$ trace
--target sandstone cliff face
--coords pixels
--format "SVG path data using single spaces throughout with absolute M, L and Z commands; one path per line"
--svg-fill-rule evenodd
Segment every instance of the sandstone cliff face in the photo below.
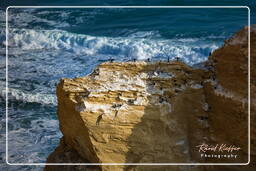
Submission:
M 213 142 L 227 142 L 242 147 L 240 155 L 244 157 L 244 162 L 248 162 L 246 157 L 248 156 L 248 81 L 248 39 L 248 27 L 245 27 L 237 33 L 231 38 L 225 42 L 224 46 L 217 50 L 209 57 L 208 66 L 212 67 L 211 74 L 215 81 L 212 85 L 205 85 L 207 100 L 212 107 L 212 111 L 209 111 L 210 139 Z M 211 169 L 221 168 L 224 170 L 242 170 L 240 169 L 248 170 L 256 168 L 256 126 L 254 123 L 256 120 L 256 103 L 255 99 L 256 91 L 256 81 L 255 83 L 256 73 L 255 69 L 256 65 L 256 25 L 252 25 L 250 35 L 251 39 L 250 43 L 251 47 L 250 60 L 250 80 L 251 104 L 250 108 L 251 128 L 251 158 L 249 166 L 222 166 L 214 167 Z
M 148 62 L 104 63 L 98 66 L 93 73 L 85 77 L 72 79 L 62 79 L 57 87 L 58 105 L 58 117 L 60 121 L 60 128 L 64 136 L 61 145 L 52 153 L 47 162 L 74 162 L 73 158 L 78 162 L 107 163 L 182 163 L 205 162 L 233 162 L 246 163 L 248 154 L 248 68 L 247 33 L 245 28 L 225 43 L 223 47 L 214 52 L 206 63 L 206 69 L 197 69 L 189 67 L 181 62 Z M 202 143 L 215 144 L 231 144 L 241 148 L 236 159 L 206 159 L 201 157 L 196 146 Z M 76 167 L 62 168 L 68 170 L 86 170 L 90 169 L 111 170 L 171 170 L 193 170 L 197 171 L 204 170 L 233 170 L 240 167 L 202 167 L 196 166 L 192 167 L 178 166 L 118 166 L 102 166 L 98 168 Z M 252 29 L 251 38 L 252 46 L 256 47 L 256 31 Z M 251 117 L 255 120 L 255 103 L 254 98 L 251 103 L 252 108 Z M 255 158 L 255 135 L 252 139 L 252 158 Z M 251 88 L 252 96 L 255 95 L 255 80 L 251 80 Z M 256 66 L 254 58 L 256 53 L 253 48 L 251 67 Z M 60 154 L 66 156 L 68 152 L 72 157 L 59 159 Z M 252 69 L 250 77 L 256 76 L 256 72 Z M 255 134 L 255 124 L 251 131 Z M 55 166 L 55 171 L 60 168 Z M 51 166 L 44 170 L 50 170 Z
M 205 113 L 203 108 L 205 101 L 201 79 L 204 71 L 194 70 L 179 62 L 173 63 L 161 63 L 131 62 L 129 63 L 103 63 L 90 76 L 70 80 L 66 79 L 62 80 L 57 89 L 58 101 L 59 106 L 58 111 L 60 121 L 61 129 L 64 135 L 64 141 L 75 149 L 82 156 L 95 163 L 132 163 L 155 162 L 192 162 L 192 158 L 191 143 L 198 143 L 197 137 L 203 138 L 207 127 L 207 123 L 201 123 L 200 117 L 204 117 Z

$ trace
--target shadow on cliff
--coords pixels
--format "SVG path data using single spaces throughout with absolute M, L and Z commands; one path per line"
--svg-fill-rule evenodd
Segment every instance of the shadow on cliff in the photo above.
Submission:
M 150 74 L 161 74 L 166 75 L 172 71 L 166 71 L 166 66 L 161 67 L 161 63 L 155 65 L 153 69 L 149 69 L 147 65 L 144 67 L 145 72 L 149 73 L 149 79 L 146 80 L 146 88 L 148 103 L 144 109 L 144 114 L 138 124 L 134 126 L 131 134 L 128 139 L 128 146 L 129 150 L 126 156 L 126 163 L 186 163 L 191 162 L 191 156 L 189 146 L 199 140 L 192 137 L 196 136 L 190 131 L 193 129 L 198 130 L 195 127 L 195 123 L 198 118 L 190 118 L 195 116 L 190 114 L 193 109 L 198 105 L 194 98 L 199 98 L 198 101 L 200 100 L 200 96 L 203 92 L 195 92 L 193 96 L 191 96 L 190 92 L 182 92 L 182 84 L 188 80 L 183 79 L 184 74 L 182 73 L 180 78 L 175 78 L 175 77 L 168 81 L 159 79 L 150 78 Z M 167 170 L 171 169 L 174 171 L 184 167 L 185 166 L 135 166 L 131 165 L 126 167 L 125 170 Z M 177 64 L 179 65 L 173 64 L 173 68 L 176 72 L 183 72 L 180 68 L 180 63 Z M 204 129 L 202 132 L 198 131 L 200 136 L 206 133 Z M 176 89 L 175 87 L 180 87 Z M 193 141 L 188 141 L 190 139 Z
M 235 137 L 237 132 L 227 129 L 217 133 L 219 127 L 228 128 L 223 125 L 236 125 L 234 119 L 225 119 L 226 124 L 220 124 L 219 120 L 216 121 L 216 113 L 219 113 L 222 117 L 226 118 L 226 112 L 231 111 L 233 102 L 234 101 L 215 95 L 213 89 L 210 90 L 204 87 L 203 72 L 192 71 L 187 67 L 179 67 L 184 65 L 178 62 L 173 64 L 172 70 L 166 70 L 166 66 L 161 66 L 161 63 L 155 65 L 153 69 L 146 65 L 144 69 L 148 74 L 157 75 L 163 72 L 163 76 L 174 72 L 175 77 L 170 80 L 154 79 L 149 77 L 146 81 L 146 88 L 148 103 L 144 109 L 144 113 L 138 124 L 133 127 L 132 132 L 128 139 L 128 147 L 129 151 L 126 155 L 126 163 L 199 163 L 212 162 L 216 163 L 235 162 L 244 162 L 243 153 L 238 153 L 242 158 L 235 160 L 231 160 L 225 159 L 221 160 L 201 158 L 197 146 L 202 143 L 211 144 L 216 144 L 221 143 L 232 144 L 240 146 L 246 143 L 246 139 L 237 142 L 230 139 L 230 137 L 222 137 L 219 135 L 230 135 Z M 188 170 L 194 170 L 184 166 L 132 166 L 127 166 L 125 170 L 169 170 L 170 168 L 174 171 L 182 170 L 183 167 Z M 201 88 L 184 88 L 184 84 L 190 81 L 196 82 L 196 86 L 201 85 Z M 205 167 L 195 166 L 195 170 L 200 171 L 205 169 Z M 211 130 L 217 139 L 215 142 L 210 134 Z M 247 131 L 242 127 L 240 131 L 242 135 Z M 205 91 L 211 92 L 213 97 L 209 96 Z M 218 103 L 209 100 L 216 99 Z M 217 126 L 209 127 L 217 123 Z M 210 108 L 213 105 L 214 110 Z

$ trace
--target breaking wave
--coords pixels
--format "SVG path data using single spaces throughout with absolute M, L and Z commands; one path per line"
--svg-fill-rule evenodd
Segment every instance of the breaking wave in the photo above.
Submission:
M 157 38 L 153 39 L 144 37 L 144 35 L 151 35 L 152 33 L 147 32 L 134 34 L 126 37 L 102 37 L 71 33 L 66 31 L 58 30 L 50 30 L 10 29 L 9 42 L 10 51 L 17 49 L 24 51 L 29 50 L 63 50 L 71 52 L 75 54 L 83 55 L 86 57 L 95 57 L 99 56 L 112 57 L 117 60 L 129 60 L 135 58 L 139 60 L 143 60 L 150 58 L 153 60 L 163 60 L 168 58 L 173 59 L 178 56 L 187 64 L 191 65 L 205 61 L 210 53 L 216 49 L 221 45 L 220 41 L 215 41 L 205 38 L 180 38 L 169 39 Z

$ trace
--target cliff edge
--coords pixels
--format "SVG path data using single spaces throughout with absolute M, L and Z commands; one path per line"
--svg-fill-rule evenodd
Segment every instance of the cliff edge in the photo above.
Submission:
M 59 146 L 48 158 L 48 163 L 155 163 L 248 163 L 248 157 L 248 33 L 246 27 L 226 41 L 222 47 L 212 53 L 208 61 L 204 64 L 204 68 L 196 68 L 190 67 L 180 61 L 164 62 L 109 62 L 100 64 L 90 75 L 84 77 L 71 79 L 62 79 L 57 87 L 58 107 L 58 116 L 60 123 L 60 129 L 64 135 Z M 223 170 L 234 170 L 240 168 L 229 166 L 196 166 L 192 167 L 180 166 L 141 166 L 132 165 L 126 166 L 120 165 L 110 166 L 102 165 L 97 167 L 79 166 L 46 166 L 45 171 L 56 170 L 167 170 L 171 167 L 173 171 L 188 170 L 194 171 L 209 170 Z M 198 147 L 203 144 L 232 146 L 240 149 L 231 151 L 236 157 L 230 158 L 206 157 L 201 155 L 219 155 L 218 151 L 210 151 L 202 152 Z M 254 25 L 251 29 L 251 78 L 255 78 L 256 30 Z M 255 120 L 255 97 L 256 84 L 255 80 L 251 80 L 251 120 Z M 256 126 L 252 124 L 251 131 L 252 135 L 251 142 L 251 158 L 255 161 L 256 152 L 255 145 Z M 223 150 L 221 154 L 230 156 L 230 151 Z M 245 166 L 249 169 L 255 170 L 254 166 Z

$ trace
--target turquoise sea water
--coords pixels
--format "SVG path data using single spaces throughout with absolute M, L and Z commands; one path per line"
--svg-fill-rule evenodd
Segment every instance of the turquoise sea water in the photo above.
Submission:
M 248 8 L 234 9 L 162 9 L 154 8 L 150 9 L 118 8 L 105 9 L 101 8 L 89 9 L 49 9 L 45 8 L 41 9 L 29 8 L 16 9 L 10 8 L 9 13 L 9 76 L 9 137 L 9 163 L 34 163 L 45 162 L 46 158 L 56 147 L 61 136 L 58 126 L 58 121 L 56 117 L 56 107 L 55 86 L 61 77 L 67 77 L 71 78 L 85 75 L 91 72 L 94 67 L 100 63 L 112 58 L 118 61 L 126 61 L 134 59 L 143 60 L 150 58 L 155 61 L 171 59 L 179 56 L 183 61 L 192 66 L 206 60 L 210 52 L 221 46 L 223 41 L 247 24 Z M 79 1 L 57 1 L 36 1 L 11 2 L 7 4 L 1 4 L 0 21 L 1 27 L 4 28 L 5 18 L 4 7 L 10 5 L 205 5 L 203 0 L 192 3 L 188 1 L 162 1 L 158 0 L 141 2 L 135 1 L 118 1 L 88 1 L 84 4 Z M 0 133 L 0 158 L 5 161 L 5 121 L 5 31 L 1 28 L 0 37 L 0 108 L 1 112 Z M 242 3 L 234 0 L 232 1 L 210 2 L 206 5 L 247 5 L 251 7 L 252 18 L 255 17 L 255 1 L 246 1 Z M 26 166 L 9 167 L 3 164 L 0 169 L 19 170 L 30 170 L 33 168 Z M 33 170 L 41 170 L 41 167 L 34 167 Z

